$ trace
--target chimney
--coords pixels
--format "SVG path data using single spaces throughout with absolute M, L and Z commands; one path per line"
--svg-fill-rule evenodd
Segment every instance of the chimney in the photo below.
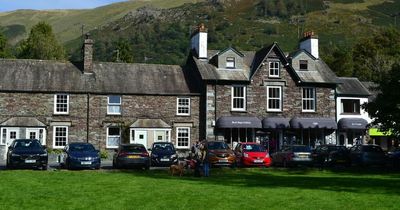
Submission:
M 305 50 L 316 58 L 319 59 L 319 53 L 318 40 L 318 36 L 314 34 L 313 30 L 308 32 L 305 32 L 303 37 L 300 41 L 300 49 L 301 49 Z
M 196 27 L 195 31 L 193 31 L 191 38 L 191 49 L 196 51 L 197 55 L 199 59 L 207 59 L 207 30 L 204 25 L 203 23 Z
M 93 73 L 93 41 L 94 40 L 90 39 L 90 35 L 88 32 L 85 36 L 83 47 L 83 72 L 86 73 Z

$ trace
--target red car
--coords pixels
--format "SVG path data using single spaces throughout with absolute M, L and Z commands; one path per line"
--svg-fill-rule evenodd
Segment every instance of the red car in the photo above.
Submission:
M 250 142 L 242 142 L 237 144 L 235 148 L 236 162 L 238 166 L 263 166 L 267 167 L 271 166 L 272 161 L 266 148 L 262 145 L 258 143 Z

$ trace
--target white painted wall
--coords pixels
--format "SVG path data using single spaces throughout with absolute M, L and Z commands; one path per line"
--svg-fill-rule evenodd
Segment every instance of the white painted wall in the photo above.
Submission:
M 345 118 L 362 118 L 366 120 L 369 124 L 371 121 L 371 119 L 366 111 L 361 107 L 360 110 L 360 115 L 356 115 L 342 114 L 343 111 L 341 105 L 341 100 L 343 99 L 347 99 L 360 100 L 360 105 L 361 105 L 368 102 L 368 98 L 364 97 L 337 97 L 336 100 L 336 118 L 338 123 L 340 119 Z
M 207 38 L 208 40 L 207 33 L 205 32 L 200 32 L 198 33 L 192 37 L 191 44 L 191 48 L 196 50 L 197 54 L 198 54 L 199 58 L 207 58 Z
M 300 43 L 300 49 L 306 50 L 308 52 L 316 58 L 318 59 L 319 57 L 319 52 L 318 39 L 316 38 L 309 38 L 301 42 Z

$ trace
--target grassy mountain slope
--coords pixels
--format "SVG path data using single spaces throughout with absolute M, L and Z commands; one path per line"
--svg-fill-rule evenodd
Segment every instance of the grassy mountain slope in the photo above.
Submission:
M 197 2 L 198 0 L 132 0 L 130 1 L 117 3 L 93 9 L 83 10 L 51 10 L 47 11 L 25 10 L 19 10 L 11 12 L 0 13 L 0 26 L 4 27 L 7 34 L 11 34 L 14 36 L 9 36 L 10 42 L 14 44 L 26 37 L 27 33 L 29 33 L 31 27 L 40 21 L 46 21 L 51 25 L 58 39 L 62 42 L 68 41 L 80 36 L 83 23 L 84 25 L 84 31 L 88 31 L 112 21 L 116 20 L 122 17 L 127 13 L 140 7 L 147 5 L 151 5 L 158 8 L 169 8 L 178 6 L 187 3 Z M 18 31 L 12 30 L 19 27 Z M 21 28 L 25 28 L 22 31 Z
M 267 14 L 262 10 L 263 0 L 219 0 L 187 5 L 169 9 L 142 8 L 91 32 L 95 41 L 95 60 L 112 61 L 115 56 L 115 47 L 118 40 L 127 40 L 133 47 L 134 62 L 145 62 L 175 64 L 184 62 L 188 50 L 190 35 L 189 30 L 202 21 L 209 28 L 209 49 L 222 49 L 232 45 L 241 50 L 256 50 L 275 41 L 286 51 L 291 51 L 297 48 L 298 41 L 304 31 L 312 30 L 319 34 L 321 49 L 329 48 L 333 45 L 344 46 L 349 46 L 359 39 L 370 35 L 384 27 L 393 27 L 394 22 L 387 10 L 391 8 L 399 8 L 399 2 L 382 0 L 334 0 L 330 1 L 316 0 L 295 0 L 301 3 L 301 9 L 292 11 L 297 13 L 282 17 Z M 69 50 L 75 50 L 74 59 L 79 59 L 79 48 L 81 43 L 79 39 L 71 41 L 67 44 Z

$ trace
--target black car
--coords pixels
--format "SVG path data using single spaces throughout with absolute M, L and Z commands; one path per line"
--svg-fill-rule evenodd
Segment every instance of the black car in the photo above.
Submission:
M 399 169 L 400 167 L 400 147 L 396 147 L 398 148 L 393 148 L 392 150 L 388 151 L 388 155 L 389 165 L 395 168 Z
M 65 146 L 64 151 L 63 157 L 63 161 L 60 164 L 68 169 L 82 168 L 99 169 L 101 164 L 101 160 L 100 156 L 99 151 L 95 149 L 93 145 L 89 143 L 85 143 L 78 142 L 74 143 L 71 143 Z
M 7 168 L 40 168 L 47 171 L 48 159 L 48 155 L 45 147 L 40 144 L 39 140 L 33 139 L 17 139 L 12 142 L 8 149 L 6 165 Z
M 312 153 L 312 156 L 314 164 L 318 166 L 327 166 L 344 165 L 348 165 L 350 164 L 350 160 L 349 153 L 346 147 L 345 146 L 333 145 L 320 145 L 316 147 Z
M 116 168 L 137 167 L 141 167 L 147 170 L 150 168 L 150 159 L 149 154 L 143 144 L 126 144 L 124 145 L 120 145 L 119 148 L 115 152 L 113 159 L 113 167 Z
M 377 145 L 356 145 L 350 148 L 350 153 L 351 163 L 354 165 L 365 166 L 369 166 L 373 165 L 378 166 L 384 166 L 386 163 L 387 159 L 385 154 L 381 147 Z
M 169 166 L 178 162 L 178 158 L 173 144 L 169 142 L 155 142 L 157 143 L 153 143 L 151 150 L 151 165 L 154 166 Z

